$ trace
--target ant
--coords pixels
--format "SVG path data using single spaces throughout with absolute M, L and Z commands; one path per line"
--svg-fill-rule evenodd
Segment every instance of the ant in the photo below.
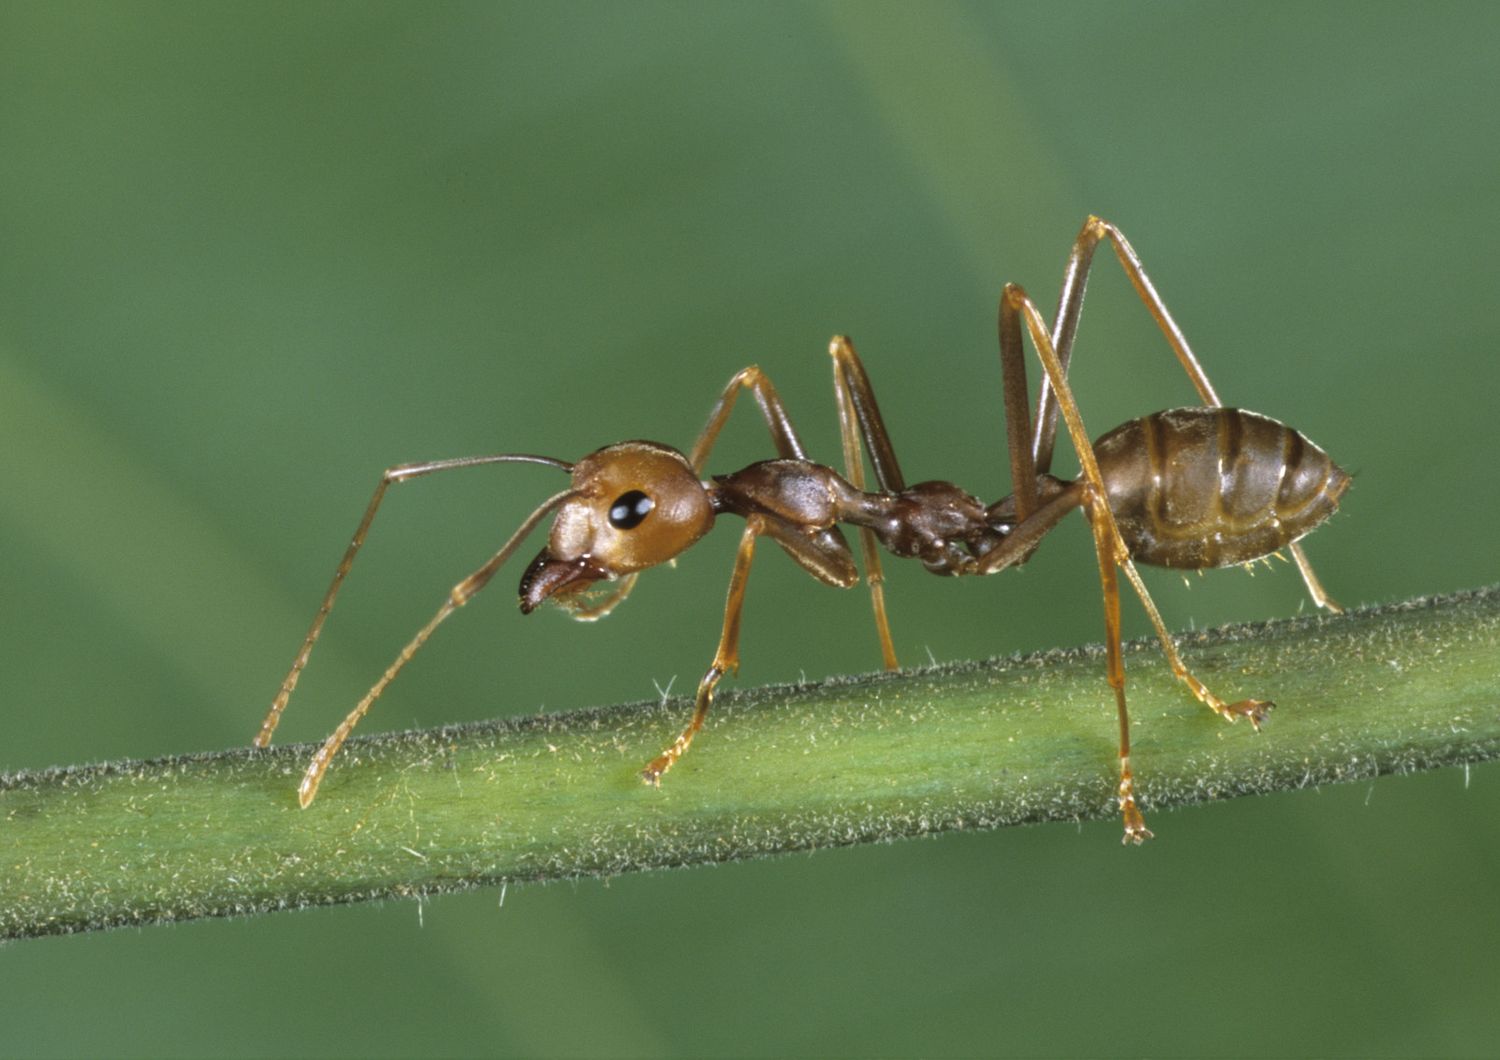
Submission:
M 884 666 L 898 668 L 885 608 L 879 547 L 944 576 L 986 575 L 1021 564 L 1069 511 L 1082 508 L 1093 532 L 1105 613 L 1108 682 L 1114 693 L 1119 721 L 1119 803 L 1127 844 L 1150 837 L 1134 795 L 1120 633 L 1118 567 L 1143 604 L 1173 672 L 1202 702 L 1231 723 L 1245 716 L 1257 731 L 1272 703 L 1251 699 L 1225 704 L 1187 669 L 1134 564 L 1197 570 L 1252 562 L 1288 548 L 1317 607 L 1341 611 L 1319 582 L 1298 541 L 1333 514 L 1351 478 L 1301 433 L 1261 414 L 1224 407 L 1123 233 L 1099 217 L 1089 217 L 1073 245 L 1051 329 L 1021 286 L 1006 284 L 999 305 L 999 341 L 1013 494 L 989 506 L 947 481 L 906 484 L 864 367 L 848 337 L 830 343 L 845 473 L 810 460 L 770 379 L 755 365 L 738 372 L 723 389 L 689 455 L 655 442 L 629 441 L 603 447 L 574 463 L 528 454 L 498 454 L 402 465 L 385 470 L 254 743 L 267 746 L 389 486 L 440 471 L 499 463 L 541 463 L 571 474 L 571 484 L 539 505 L 489 560 L 451 589 L 445 601 L 313 756 L 297 789 L 301 807 L 310 805 L 328 766 L 359 720 L 442 622 L 479 592 L 545 517 L 556 511 L 548 542 L 520 577 L 519 604 L 524 614 L 551 600 L 584 621 L 602 618 L 629 595 L 640 572 L 673 559 L 707 533 L 721 513 L 744 518 L 717 651 L 697 688 L 694 715 L 675 741 L 641 771 L 643 780 L 656 786 L 699 733 L 722 676 L 738 669 L 740 620 L 747 580 L 759 538 L 769 537 L 817 580 L 844 589 L 858 584 L 860 574 L 839 523 L 858 529 Z M 1066 375 L 1094 251 L 1106 239 L 1195 387 L 1203 405 L 1166 410 L 1130 421 L 1090 444 Z M 718 435 L 743 390 L 753 394 L 778 456 L 706 481 L 701 476 Z M 1069 482 L 1049 474 L 1060 413 L 1081 464 L 1081 476 Z M 1022 327 L 1045 369 L 1033 421 L 1029 413 Z M 866 489 L 864 458 L 873 470 L 877 489 Z

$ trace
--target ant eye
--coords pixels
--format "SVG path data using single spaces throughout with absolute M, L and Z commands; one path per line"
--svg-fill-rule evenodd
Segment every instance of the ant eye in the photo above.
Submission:
M 655 507 L 655 502 L 642 491 L 632 490 L 622 495 L 614 501 L 609 511 L 609 521 L 616 529 L 627 530 L 637 527 Z

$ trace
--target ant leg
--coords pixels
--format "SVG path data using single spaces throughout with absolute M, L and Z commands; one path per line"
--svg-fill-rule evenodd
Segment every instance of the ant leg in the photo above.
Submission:
M 1016 317 L 1023 317 L 1043 365 L 1057 395 L 1059 409 L 1066 423 L 1083 470 L 1083 478 L 1100 499 L 1089 503 L 1090 517 L 1114 551 L 1115 561 L 1125 572 L 1148 614 L 1175 676 L 1185 683 L 1197 698 L 1229 721 L 1246 715 L 1257 729 L 1271 704 L 1255 700 L 1244 700 L 1228 705 L 1211 692 L 1183 664 L 1167 629 L 1132 561 L 1107 503 L 1105 489 L 1093 450 L 1067 380 L 1039 313 L 1025 292 L 1017 285 L 1007 284 L 1002 297 L 1002 329 L 1016 327 Z
M 581 622 L 593 622 L 605 617 L 628 596 L 633 589 L 639 574 L 633 573 L 622 577 L 614 584 L 614 588 L 593 604 L 585 606 L 570 603 L 567 611 L 568 617 Z
M 1093 255 L 1101 239 L 1108 239 L 1133 288 L 1164 335 L 1206 406 L 1223 406 L 1206 373 L 1143 267 L 1142 261 L 1123 233 L 1114 224 L 1092 215 L 1085 222 L 1071 252 L 1065 273 L 1057 314 L 1051 336 L 1064 375 L 1067 371 Z M 1046 472 L 1050 467 L 1057 422 L 1057 401 L 1054 387 L 1044 377 L 1039 397 L 1032 450 L 1037 471 Z M 1338 614 L 1343 610 L 1322 586 L 1299 542 L 1288 547 L 1315 605 Z
M 881 489 L 887 492 L 901 492 L 906 485 L 871 385 L 863 365 L 849 337 L 840 335 L 831 339 L 829 351 L 834 361 L 835 390 L 839 398 L 840 422 L 846 461 L 852 483 L 863 489 L 862 482 L 854 482 L 856 473 L 863 481 L 863 464 L 859 454 L 861 438 Z
M 441 623 L 482 589 L 532 530 L 549 514 L 564 502 L 577 495 L 572 489 L 554 495 L 532 512 L 495 555 L 475 572 L 453 587 L 437 612 L 418 632 L 364 697 L 326 740 L 309 763 L 298 789 L 299 804 L 305 809 L 314 800 L 320 782 L 332 759 L 360 720 L 384 690 L 417 652 Z
M 1123 842 L 1139 845 L 1152 834 L 1145 824 L 1134 795 L 1134 781 L 1130 761 L 1130 731 L 1125 692 L 1125 675 L 1121 645 L 1120 604 L 1115 565 L 1111 553 L 1114 547 L 1107 527 L 1113 526 L 1102 490 L 1090 486 L 1085 489 L 1085 507 L 1093 533 L 1100 572 L 1106 627 L 1107 679 L 1116 699 L 1119 728 L 1119 778 L 1116 795 L 1124 826 Z
M 1257 731 L 1267 714 L 1274 706 L 1272 702 L 1247 699 L 1228 704 L 1212 693 L 1183 663 L 1167 628 L 1134 565 L 1127 557 L 1121 565 L 1142 603 L 1155 630 L 1173 674 L 1187 685 L 1197 699 L 1231 723 L 1246 716 Z
M 898 492 L 905 488 L 904 480 L 867 375 L 850 339 L 845 336 L 835 336 L 830 344 L 830 354 L 834 361 L 834 380 L 846 474 L 850 483 L 861 492 L 866 489 L 864 462 L 860 449 L 862 440 L 880 486 L 885 492 Z M 894 671 L 899 667 L 890 632 L 883 590 L 884 576 L 876 536 L 869 527 L 859 529 L 862 555 L 885 669 Z
M 1117 565 L 1123 568 L 1152 621 L 1175 675 L 1186 683 L 1198 698 L 1230 721 L 1244 714 L 1257 727 L 1270 705 L 1249 699 L 1229 706 L 1213 695 L 1182 663 L 1170 636 L 1129 555 L 1106 499 L 1107 494 L 1093 449 L 1065 375 L 1041 315 L 1021 287 L 1007 283 L 1002 296 L 1002 329 L 1016 327 L 1017 316 L 1023 318 L 1056 395 L 1059 411 L 1065 422 L 1081 465 L 1086 486 L 1084 502 L 1094 531 L 1101 568 L 1109 567 L 1105 589 L 1106 622 L 1111 653 L 1119 652 L 1118 595 L 1112 568 Z M 1128 742 L 1122 739 L 1122 809 L 1126 814 L 1127 839 L 1132 838 L 1130 816 L 1123 803 L 1128 770 Z M 1116 693 L 1121 715 L 1122 735 L 1126 724 L 1122 663 Z M 1113 655 L 1111 662 L 1111 685 L 1115 684 Z
M 1328 594 L 1315 573 L 1307 556 L 1299 542 L 1294 542 L 1288 548 L 1303 579 L 1310 596 L 1318 607 L 1340 615 L 1344 608 Z
M 701 680 L 697 690 L 694 713 L 690 722 L 669 748 L 650 762 L 641 772 L 642 780 L 654 786 L 659 786 L 661 777 L 687 749 L 706 718 L 717 685 L 726 672 L 737 672 L 739 664 L 739 639 L 744 593 L 753 556 L 756 538 L 762 531 L 761 519 L 752 515 L 748 520 L 740 542 L 727 596 L 724 622 L 720 642 L 713 661 Z
M 1017 523 L 1025 523 L 1037 509 L 1039 502 L 1037 484 L 1039 467 L 1035 449 L 1037 443 L 1031 441 L 1031 429 L 1027 405 L 1027 382 L 1024 351 L 1019 322 L 1015 314 L 1007 311 L 1003 299 L 997 325 L 1002 372 L 1003 396 L 1013 495 L 1015 499 Z M 1047 464 L 1039 469 L 1045 472 L 1050 465 L 1052 434 L 1048 434 Z M 1049 393 L 1044 372 L 1041 395 L 1044 399 Z M 1046 408 L 1038 406 L 1038 431 Z M 1066 357 L 1060 359 L 1066 373 Z M 1055 411 L 1053 411 L 1053 429 L 1055 433 Z
M 807 456 L 778 394 L 770 380 L 755 364 L 739 371 L 729 382 L 711 410 L 708 420 L 691 450 L 689 460 L 695 472 L 702 475 L 708 456 L 742 389 L 751 390 L 759 406 L 780 457 L 806 460 Z
M 1089 271 L 1097 245 L 1103 239 L 1108 239 L 1134 289 L 1161 330 L 1206 405 L 1220 406 L 1219 399 L 1181 330 L 1147 275 L 1136 252 L 1116 226 L 1096 216 L 1090 216 L 1085 222 L 1073 246 L 1065 272 L 1056 318 L 1050 335 L 1063 376 L 1067 373 L 1083 303 Z M 1043 474 L 1049 470 L 1056 433 L 1059 400 L 1056 385 L 1048 378 L 1043 378 L 1039 395 L 1032 449 L 1037 470 Z
M 976 557 L 975 573 L 981 575 L 994 574 L 1025 561 L 1041 541 L 1061 520 L 1070 511 L 1087 503 L 1084 494 L 1086 483 L 1074 482 L 1039 507 L 1030 517 L 1017 521 L 1008 535 L 998 545 Z
M 272 704 L 253 743 L 257 747 L 268 746 L 333 605 L 343 581 L 349 572 L 388 488 L 393 484 L 437 472 L 494 463 L 539 463 L 571 472 L 572 464 L 550 458 L 524 454 L 501 454 L 397 465 L 384 471 L 379 483 L 333 577 L 301 647 Z
M 1131 562 L 1106 499 L 1107 495 L 1093 450 L 1043 319 L 1021 287 L 1007 283 L 1001 299 L 1001 334 L 1017 331 L 1017 316 L 1023 316 L 1045 371 L 1057 393 L 1059 407 L 1079 456 L 1085 481 L 1082 497 L 1093 533 L 1100 572 L 1106 626 L 1107 680 L 1115 694 L 1120 730 L 1120 777 L 1117 794 L 1125 829 L 1124 841 L 1138 844 L 1150 837 L 1135 801 L 1133 775 L 1130 764 L 1129 723 L 1125 691 L 1125 675 L 1120 644 L 1119 596 L 1115 565 Z
M 1115 226 L 1096 217 L 1091 217 L 1085 225 L 1085 231 L 1095 242 L 1102 237 L 1108 237 L 1134 288 L 1163 332 L 1205 404 L 1211 406 L 1223 405 L 1202 367 L 1145 271 L 1138 255 L 1125 236 Z M 1317 577 L 1300 543 L 1293 543 L 1289 548 L 1308 591 L 1316 606 L 1340 614 L 1343 609 L 1326 591 Z M 1080 234 L 1080 243 L 1086 236 Z
M 690 453 L 689 460 L 696 474 L 702 474 L 712 447 L 729 416 L 742 389 L 751 390 L 766 422 L 779 457 L 807 460 L 807 455 L 778 394 L 770 380 L 758 366 L 752 365 L 735 374 L 726 386 L 711 410 L 707 423 L 700 433 Z M 631 574 L 621 579 L 612 590 L 597 603 L 572 612 L 571 617 L 579 621 L 595 621 L 606 616 L 628 597 L 635 586 L 637 575 Z

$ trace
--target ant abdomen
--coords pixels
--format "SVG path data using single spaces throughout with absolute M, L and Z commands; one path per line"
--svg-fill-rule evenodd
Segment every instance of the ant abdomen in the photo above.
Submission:
M 1269 417 L 1239 409 L 1199 406 L 1163 411 L 1126 423 L 1096 441 L 1094 448 L 1115 520 L 1132 557 L 1139 562 L 1170 568 L 1201 569 L 1245 563 L 1267 556 L 1301 538 L 1332 515 L 1350 482 L 1349 475 L 1301 433 Z

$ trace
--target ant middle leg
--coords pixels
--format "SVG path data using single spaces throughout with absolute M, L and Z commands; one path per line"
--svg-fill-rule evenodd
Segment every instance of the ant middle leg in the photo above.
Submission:
M 689 461 L 696 474 L 703 474 L 709 454 L 732 410 L 741 391 L 747 389 L 751 391 L 759 407 L 780 457 L 806 460 L 807 455 L 776 390 L 769 378 L 757 365 L 751 365 L 736 373 L 725 387 L 713 408 L 689 455 Z
M 831 339 L 829 351 L 834 363 L 834 381 L 846 475 L 853 486 L 863 492 L 867 487 L 861 444 L 870 461 L 881 490 L 897 493 L 905 488 L 904 479 L 868 377 L 850 339 L 841 335 Z M 870 589 L 872 606 L 885 669 L 893 671 L 899 668 L 890 631 L 883 590 L 884 576 L 876 535 L 869 527 L 861 527 L 859 532 L 866 579 Z

